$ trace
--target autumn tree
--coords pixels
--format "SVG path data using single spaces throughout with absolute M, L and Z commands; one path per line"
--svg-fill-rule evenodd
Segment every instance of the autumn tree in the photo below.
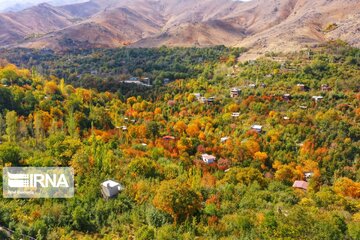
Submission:
M 188 185 L 179 181 L 175 179 L 173 180 L 163 181 L 157 191 L 153 201 L 154 206 L 159 209 L 169 214 L 173 217 L 175 224 L 192 216 L 196 211 L 200 209 L 201 205 L 201 195 L 192 190 Z
M 131 162 L 128 166 L 128 171 L 131 175 L 135 177 L 138 176 L 142 176 L 148 178 L 153 177 L 153 178 L 157 176 L 158 172 L 157 171 L 157 166 L 156 162 L 150 159 L 144 158 L 140 158 L 132 161 Z
M 345 178 L 340 178 L 335 182 L 334 187 L 334 191 L 339 194 L 345 196 L 347 196 L 355 198 L 360 198 L 360 183 L 352 181 L 351 179 L 344 177 Z

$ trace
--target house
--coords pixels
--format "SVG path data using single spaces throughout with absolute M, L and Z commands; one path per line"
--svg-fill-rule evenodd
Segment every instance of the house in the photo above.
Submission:
M 248 84 L 249 88 L 256 88 L 256 84 L 249 84 L 249 86 Z
M 164 78 L 163 81 L 164 86 L 165 85 L 169 83 L 170 83 L 170 79 L 168 78 Z
M 261 133 L 262 132 L 262 128 L 264 128 L 260 125 L 253 125 L 252 124 L 251 129 L 257 131 L 255 132 Z
M 199 101 L 201 102 L 199 103 L 207 103 L 207 98 L 203 97 L 200 97 Z
M 225 142 L 231 138 L 229 137 L 222 137 L 220 140 L 221 143 Z
M 290 118 L 286 116 L 284 116 L 283 119 L 286 120 L 290 120 Z
M 216 157 L 211 155 L 206 154 L 202 154 L 202 159 L 206 164 L 210 164 L 214 162 L 216 159 Z
M 307 109 L 307 106 L 302 105 L 298 107 L 301 109 L 305 109 L 303 110 Z
M 136 82 L 140 80 L 139 79 L 138 77 L 131 77 L 128 81 Z
M 325 97 L 321 96 L 312 96 L 312 99 L 316 101 L 317 103 L 320 99 L 321 100 Z
M 121 126 L 121 128 L 123 131 L 127 131 L 127 127 L 125 126 Z
M 235 98 L 239 96 L 241 90 L 236 88 L 233 88 L 230 90 L 230 94 L 231 98 Z
M 291 100 L 291 94 L 284 94 L 283 97 L 283 99 L 287 101 Z
M 305 85 L 303 84 L 297 84 L 297 88 L 302 91 L 306 90 L 305 89 Z
M 163 139 L 164 140 L 175 140 L 175 137 L 167 135 L 168 136 L 164 136 Z
M 306 91 L 310 90 L 310 88 L 303 84 L 297 84 L 297 88 L 301 91 Z
M 262 88 L 266 88 L 267 85 L 265 83 L 261 83 L 260 85 Z
M 208 97 L 210 98 L 201 97 L 199 100 L 200 102 L 204 104 L 209 103 L 207 104 L 212 103 L 215 101 L 215 97 Z
M 200 100 L 201 94 L 199 93 L 194 93 L 193 95 L 199 100 Z
M 296 188 L 306 190 L 308 189 L 308 182 L 304 181 L 295 181 L 293 185 L 293 188 Z
M 331 87 L 327 84 L 322 84 L 321 87 L 321 91 L 331 91 Z
M 232 115 L 232 117 L 239 117 L 240 115 L 240 113 L 238 112 L 233 112 Z
M 115 181 L 111 180 L 109 180 L 102 182 L 100 186 L 101 188 L 101 192 L 104 198 L 107 199 L 116 197 L 124 188 L 121 184 Z
M 168 106 L 173 107 L 176 103 L 176 101 L 174 100 L 169 100 L 168 102 Z
M 151 81 L 150 78 L 146 78 L 148 77 L 142 79 L 142 81 L 148 85 L 151 85 Z
M 305 171 L 304 176 L 306 180 L 307 181 L 308 181 L 313 177 L 314 173 L 312 172 L 306 172 Z
M 207 100 L 208 103 L 213 103 L 215 101 L 215 97 L 209 97 Z

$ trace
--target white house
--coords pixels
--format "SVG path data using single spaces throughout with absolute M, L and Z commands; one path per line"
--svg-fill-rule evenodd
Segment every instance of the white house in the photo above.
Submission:
M 229 137 L 222 137 L 220 142 L 222 143 L 225 142 L 231 138 Z
M 305 178 L 307 181 L 313 177 L 314 173 L 312 172 L 305 172 L 304 174 Z
M 312 96 L 312 99 L 316 101 L 316 102 L 323 99 L 325 97 L 321 96 Z
M 283 97 L 284 100 L 290 100 L 291 98 L 291 94 L 284 94 Z
M 163 80 L 163 84 L 165 84 L 165 85 L 169 83 L 170 83 L 170 79 L 168 78 L 164 78 Z
M 199 93 L 194 93 L 193 95 L 199 100 L 201 96 L 201 94 Z
M 259 133 L 263 132 L 262 131 L 262 128 L 264 128 L 260 125 L 252 125 L 251 128 L 252 129 Z
M 232 115 L 232 117 L 239 117 L 240 115 L 240 113 L 238 112 L 233 112 Z
M 202 154 L 202 159 L 205 163 L 209 164 L 213 163 L 216 159 L 216 157 L 211 155 L 206 154 Z
M 123 190 L 124 190 L 124 187 L 119 183 L 112 180 L 108 180 L 101 183 L 100 188 L 101 186 L 101 192 L 104 198 L 107 199 L 115 197 Z
M 233 88 L 230 90 L 230 94 L 231 98 L 233 98 L 238 97 L 241 90 L 237 88 Z

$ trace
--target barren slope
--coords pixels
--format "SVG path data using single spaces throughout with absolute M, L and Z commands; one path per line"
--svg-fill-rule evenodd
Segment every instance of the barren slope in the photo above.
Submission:
M 176 46 L 206 46 L 223 44 L 229 46 L 238 46 L 250 48 L 250 54 L 263 54 L 268 51 L 292 51 L 333 39 L 342 39 L 354 45 L 359 46 L 360 0 L 255 0 L 247 2 L 224 0 L 92 0 L 88 2 L 60 7 L 55 7 L 45 4 L 25 10 L 19 14 L 0 14 L 0 46 L 18 42 L 29 36 L 33 38 L 24 42 L 19 46 L 36 48 L 45 47 L 60 49 L 71 47 L 117 47 L 126 45 L 146 47 L 154 47 L 163 45 Z M 39 34 L 44 36 L 35 36 Z

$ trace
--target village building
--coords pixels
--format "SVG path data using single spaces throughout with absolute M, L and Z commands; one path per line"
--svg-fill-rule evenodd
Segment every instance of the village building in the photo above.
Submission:
M 175 137 L 173 136 L 166 135 L 168 136 L 163 136 L 163 140 L 175 140 Z
M 239 97 L 240 92 L 241 90 L 237 88 L 233 88 L 230 90 L 230 94 L 231 98 L 234 98 Z
M 165 85 L 170 83 L 170 79 L 168 78 L 164 78 L 163 81 L 164 86 Z
M 303 84 L 298 84 L 296 85 L 299 90 L 302 91 L 308 91 L 311 89 L 309 87 Z
M 215 97 L 209 97 L 207 100 L 208 103 L 213 103 L 215 101 Z
M 326 91 L 331 91 L 331 87 L 327 84 L 322 84 L 321 87 L 321 91 L 325 92 Z
M 194 93 L 193 95 L 198 99 L 196 100 L 200 100 L 201 96 L 201 94 L 199 93 Z
M 134 82 L 139 81 L 139 78 L 137 77 L 130 77 L 128 81 L 133 81 Z
M 295 181 L 293 184 L 293 188 L 301 189 L 306 190 L 308 189 L 308 184 L 309 186 L 308 182 L 304 181 Z
M 216 158 L 215 156 L 206 154 L 202 154 L 202 159 L 206 164 L 210 164 L 214 162 L 215 162 Z
M 306 180 L 307 181 L 308 181 L 313 177 L 314 173 L 312 172 L 306 172 L 305 171 L 304 176 Z
M 240 113 L 238 112 L 233 112 L 232 115 L 232 117 L 239 117 L 240 115 Z
M 120 192 L 124 190 L 124 187 L 119 183 L 115 181 L 111 180 L 109 180 L 102 182 L 100 186 L 101 188 L 101 192 L 104 198 L 104 199 L 108 199 L 116 197 Z
M 321 96 L 312 96 L 312 99 L 316 101 L 314 102 L 318 102 L 318 101 L 323 99 L 325 97 Z
M 283 97 L 283 99 L 287 101 L 291 100 L 291 94 L 284 94 Z
M 262 132 L 262 128 L 264 128 L 260 125 L 253 125 L 252 124 L 251 129 L 257 131 L 255 132 L 261 133 Z
M 204 104 L 207 103 L 207 98 L 203 97 L 200 97 L 199 102 Z

